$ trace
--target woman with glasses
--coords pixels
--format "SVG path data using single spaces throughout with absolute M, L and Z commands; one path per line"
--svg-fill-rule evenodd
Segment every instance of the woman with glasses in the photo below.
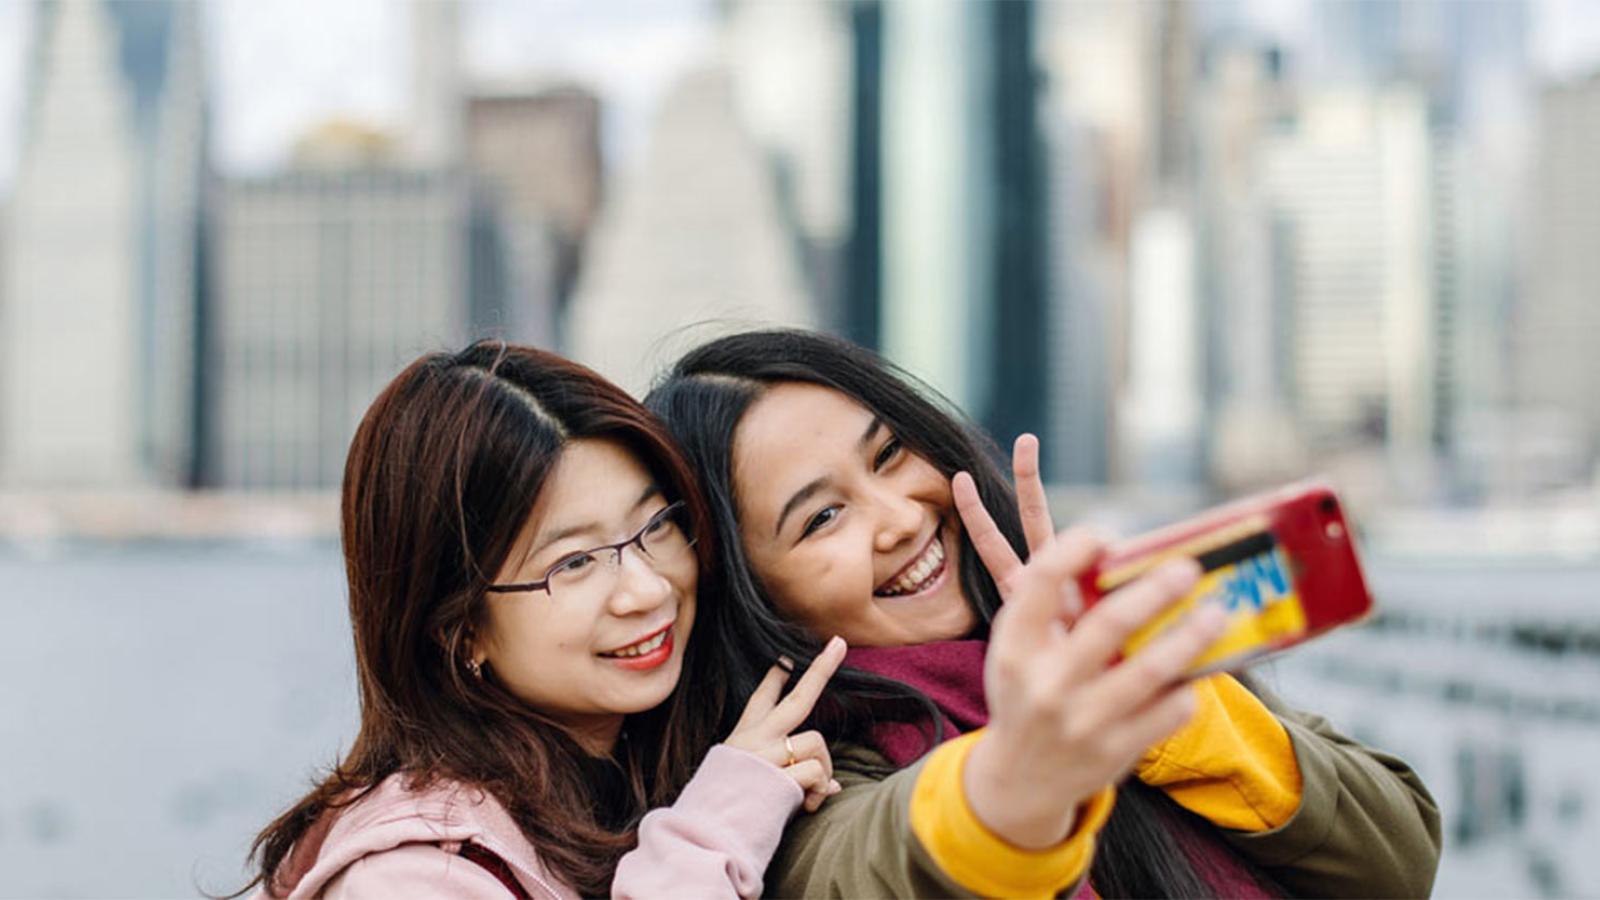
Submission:
M 795 733 L 845 651 L 835 640 L 784 697 L 791 667 L 773 667 L 752 694 L 730 735 L 718 745 L 719 729 L 739 701 L 693 639 L 701 577 L 709 564 L 708 515 L 688 469 L 654 418 L 623 392 L 584 367 L 531 348 L 480 342 L 459 353 L 418 359 L 383 390 L 361 422 L 349 452 L 341 498 L 342 531 L 361 705 L 360 731 L 347 755 L 314 789 L 263 831 L 252 846 L 262 895 L 279 897 L 432 895 L 486 897 L 760 895 L 763 871 L 789 817 L 799 807 L 813 812 L 837 788 L 825 744 L 816 732 Z
M 1195 586 L 1199 568 L 1188 560 L 1155 570 L 1083 612 L 1074 583 L 1104 549 L 1085 531 L 1054 532 L 1038 473 L 1036 441 L 1019 439 L 1010 486 L 987 439 L 950 407 L 930 400 L 880 357 L 843 341 L 807 332 L 771 330 L 717 339 L 680 359 L 647 399 L 696 467 L 717 525 L 720 594 L 716 611 L 730 681 L 754 681 L 776 656 L 807 660 L 835 633 L 852 644 L 817 719 L 831 740 L 842 792 L 816 815 L 793 823 L 768 875 L 781 896 L 1054 895 L 1137 897 L 1420 896 L 1429 892 L 1439 855 L 1439 811 L 1405 763 L 1339 735 L 1320 719 L 1290 709 L 1242 676 L 1220 675 L 1185 685 L 1188 663 L 1220 633 L 1220 610 L 1203 609 L 1114 666 L 1125 637 Z

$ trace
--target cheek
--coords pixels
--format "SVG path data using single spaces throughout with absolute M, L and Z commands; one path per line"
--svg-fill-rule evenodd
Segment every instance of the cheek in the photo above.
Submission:
M 870 553 L 870 538 L 840 533 L 818 547 L 818 552 L 796 557 L 796 564 L 787 567 L 781 582 L 774 582 L 774 602 L 787 617 L 805 621 L 822 621 L 848 615 L 869 601 L 872 587 L 872 561 Z
M 913 489 L 917 495 L 933 501 L 943 507 L 953 507 L 953 495 L 949 479 L 930 463 L 919 457 L 913 457 L 911 470 L 908 476 L 913 481 Z
M 561 616 L 542 614 L 525 606 L 518 609 L 492 614 L 489 620 L 491 650 L 506 659 L 515 659 L 524 663 L 538 658 L 545 649 L 564 652 L 584 646 L 584 634 L 571 622 L 563 621 Z

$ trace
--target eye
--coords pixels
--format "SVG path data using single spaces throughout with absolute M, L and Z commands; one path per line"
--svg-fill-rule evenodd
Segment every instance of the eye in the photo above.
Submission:
M 653 516 L 646 526 L 643 533 L 647 536 L 658 535 L 667 528 L 675 524 L 673 517 L 668 510 L 664 509 Z
M 895 458 L 899 453 L 903 446 L 899 439 L 891 436 L 878 451 L 874 458 L 873 467 L 874 471 L 881 469 Z
M 830 506 L 821 510 L 808 520 L 801 535 L 802 540 L 826 525 L 837 517 L 839 510 L 838 506 Z
M 594 555 L 589 553 L 579 553 L 562 559 L 552 566 L 547 577 L 554 578 L 569 577 L 586 571 L 595 561 Z

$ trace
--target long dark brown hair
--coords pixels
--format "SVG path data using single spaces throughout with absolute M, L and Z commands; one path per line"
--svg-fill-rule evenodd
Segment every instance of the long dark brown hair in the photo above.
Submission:
M 1017 502 L 995 443 L 938 393 L 873 352 L 828 335 L 796 330 L 771 330 L 738 334 L 712 341 L 683 356 L 658 382 L 644 403 L 661 417 L 697 470 L 723 546 L 710 584 L 722 603 L 701 622 L 727 657 L 721 664 L 736 690 L 749 692 L 771 659 L 781 655 L 808 663 L 821 648 L 818 639 L 779 615 L 741 546 L 732 463 L 733 442 L 742 417 L 773 383 L 808 382 L 837 390 L 875 413 L 900 441 L 948 477 L 968 470 L 984 504 L 1019 555 L 1027 555 Z M 1177 805 L 1164 792 L 1131 778 L 1123 784 L 1092 864 L 1090 882 L 1103 897 L 1188 897 L 1214 894 L 1210 880 L 1185 851 L 1186 839 L 1204 839 L 1210 854 L 1238 857 L 1218 839 L 1215 828 Z M 932 701 L 912 686 L 846 666 L 829 681 L 829 716 L 819 713 L 816 724 L 833 738 L 864 743 L 874 722 L 883 718 L 931 717 L 936 742 L 943 728 Z M 1002 600 L 998 590 L 963 529 L 960 552 L 961 591 L 980 620 L 979 635 L 985 634 Z M 1240 868 L 1270 894 L 1283 894 L 1267 875 L 1240 858 Z M 1198 861 L 1209 870 L 1212 859 Z
M 657 421 L 626 393 L 587 368 L 537 349 L 481 341 L 458 353 L 425 355 L 400 373 L 374 401 L 355 434 L 347 460 L 341 498 L 341 529 L 360 694 L 361 728 L 350 750 L 303 799 L 260 832 L 251 849 L 259 868 L 256 880 L 276 896 L 284 888 L 273 879 L 289 855 L 312 854 L 316 843 L 334 814 L 398 772 L 415 788 L 445 777 L 483 789 L 505 807 L 552 873 L 583 896 L 607 895 L 618 858 L 636 844 L 634 825 L 646 809 L 670 802 L 717 738 L 728 697 L 725 680 L 709 676 L 700 640 L 688 642 L 681 683 L 664 704 L 628 719 L 614 755 L 625 789 L 624 809 L 603 809 L 583 771 L 590 764 L 576 740 L 556 722 L 511 694 L 486 668 L 481 681 L 465 671 L 466 645 L 485 617 L 485 588 L 506 559 L 565 443 L 580 438 L 610 439 L 627 448 L 651 473 L 669 500 L 685 501 L 703 577 L 716 550 L 706 509 L 689 467 Z

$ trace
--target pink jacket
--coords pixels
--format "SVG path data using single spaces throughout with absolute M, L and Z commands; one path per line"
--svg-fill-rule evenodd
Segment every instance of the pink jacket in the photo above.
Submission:
M 280 867 L 276 884 L 292 898 L 455 897 L 506 900 L 511 891 L 485 867 L 458 854 L 468 841 L 496 853 L 531 898 L 562 900 L 578 896 L 543 867 L 533 849 L 502 806 L 481 790 L 446 781 L 419 792 L 406 789 L 403 775 L 393 775 L 322 828 L 306 833 Z M 776 767 L 750 753 L 720 745 L 713 748 L 674 805 L 649 812 L 640 823 L 638 847 L 620 860 L 612 887 L 613 897 L 758 897 L 762 889 L 762 875 L 781 838 L 785 824 L 804 798 L 802 790 Z

